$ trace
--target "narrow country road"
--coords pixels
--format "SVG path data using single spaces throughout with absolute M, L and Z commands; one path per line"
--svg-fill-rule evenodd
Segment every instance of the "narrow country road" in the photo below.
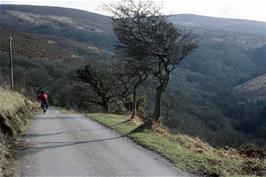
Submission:
M 25 136 L 27 141 L 31 145 L 24 153 L 22 158 L 20 174 L 22 177 L 31 176 L 37 177 L 38 176 L 95 176 L 191 176 L 189 173 L 182 172 L 169 163 L 158 155 L 145 149 L 125 138 L 89 119 L 77 114 L 64 114 L 57 110 L 53 109 L 48 111 L 46 115 L 40 114 L 33 119 L 29 129 Z

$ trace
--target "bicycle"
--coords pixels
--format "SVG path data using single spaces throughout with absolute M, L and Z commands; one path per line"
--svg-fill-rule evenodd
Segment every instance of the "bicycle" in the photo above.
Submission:
M 44 115 L 47 111 L 48 107 L 48 103 L 47 102 L 43 102 L 41 105 L 41 110 L 42 108 Z

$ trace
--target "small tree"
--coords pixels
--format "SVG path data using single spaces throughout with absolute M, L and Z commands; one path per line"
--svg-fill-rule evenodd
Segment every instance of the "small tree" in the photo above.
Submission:
M 179 29 L 167 20 L 167 17 L 163 16 L 158 16 L 155 23 L 151 28 L 152 53 L 154 66 L 153 76 L 157 80 L 159 85 L 156 88 L 156 100 L 154 110 L 154 120 L 158 122 L 160 118 L 161 112 L 161 102 L 163 91 L 164 93 L 166 89 L 170 80 L 170 76 L 171 74 L 179 63 L 197 47 L 196 43 L 194 42 L 191 34 L 181 29 Z
M 148 78 L 149 72 L 149 67 L 145 66 L 145 62 L 142 66 L 141 63 L 142 62 L 136 62 L 135 60 L 131 60 L 131 62 L 128 62 L 127 66 L 128 72 L 132 77 L 135 77 L 133 88 L 133 109 L 131 119 L 135 119 L 134 118 L 137 112 L 137 88 Z
M 116 78 L 116 82 L 114 83 L 116 87 L 116 94 L 118 98 L 122 101 L 125 107 L 126 107 L 126 100 L 131 93 L 132 93 L 132 89 L 134 85 L 136 79 L 135 76 L 133 76 L 129 74 L 125 65 L 125 63 L 123 63 L 119 62 L 119 63 L 113 65 L 114 71 L 115 69 L 114 76 Z
M 113 98 L 115 94 L 115 91 L 113 83 L 114 82 L 110 73 L 105 70 L 97 71 L 96 68 L 89 64 L 82 69 L 79 69 L 77 72 L 79 78 L 83 81 L 89 84 L 93 91 L 98 95 L 99 99 L 94 101 L 92 100 L 89 101 L 99 105 L 103 108 L 105 112 L 108 112 L 109 110 L 109 106 L 113 101 L 112 97 Z
M 133 107 L 131 119 L 135 117 L 137 110 L 137 89 L 148 77 L 152 70 L 149 61 L 143 58 L 148 57 L 146 49 L 148 49 L 143 44 L 143 42 L 138 42 L 142 35 L 139 26 L 141 20 L 147 20 L 142 16 L 151 16 L 156 14 L 156 12 L 150 12 L 146 11 L 151 4 L 149 0 L 146 4 L 141 2 L 135 6 L 134 1 L 130 0 L 125 0 L 121 3 L 113 4 L 107 8 L 112 11 L 113 17 L 113 30 L 118 40 L 115 46 L 116 52 L 121 56 L 126 57 L 123 70 L 124 78 L 128 80 L 124 83 L 127 84 L 129 80 L 132 84 L 130 85 L 132 89 L 133 101 Z
M 132 95 L 132 106 L 130 110 L 131 111 L 132 111 L 131 119 L 133 119 L 137 113 L 137 88 L 148 78 L 149 72 L 148 67 L 145 66 L 140 64 L 140 62 L 136 62 L 136 61 L 131 59 L 127 59 L 121 63 L 117 64 L 115 68 L 116 68 L 116 72 L 117 82 L 116 82 L 119 92 L 121 98 L 126 108 L 128 107 L 128 101 L 125 101 L 130 97 L 128 96 Z

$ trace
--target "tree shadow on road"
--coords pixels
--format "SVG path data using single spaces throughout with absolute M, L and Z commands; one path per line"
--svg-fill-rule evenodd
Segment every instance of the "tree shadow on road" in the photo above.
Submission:
M 112 137 L 99 139 L 92 140 L 78 141 L 71 142 L 67 142 L 61 141 L 63 142 L 57 141 L 53 142 L 51 141 L 38 141 L 30 142 L 29 148 L 24 151 L 25 156 L 26 155 L 30 155 L 38 153 L 42 151 L 51 149 L 68 147 L 85 144 L 98 143 L 109 141 L 112 141 L 120 139 L 125 138 L 131 134 L 137 133 L 142 131 L 146 128 L 145 127 L 144 125 L 140 125 L 128 133 L 126 134 Z M 97 131 L 104 130 L 107 128 L 103 127 L 101 128 L 96 129 L 80 130 L 76 130 L 57 132 L 53 133 L 33 134 L 25 134 L 24 136 L 28 138 L 34 138 L 46 136 L 52 136 L 57 135 L 71 133 L 84 132 Z M 121 124 L 129 122 L 126 120 L 113 125 L 112 126 L 118 125 Z
M 112 141 L 117 140 L 123 138 L 125 138 L 125 136 L 121 135 L 122 136 L 118 136 L 107 138 L 92 140 L 81 141 L 69 142 L 60 142 L 58 141 L 54 142 L 48 141 L 32 142 L 31 144 L 25 152 L 26 155 L 31 155 L 37 153 L 38 153 L 45 150 L 58 148 L 69 147 L 77 145 L 79 145 L 91 143 L 96 143 L 108 141 Z
M 64 120 L 67 119 L 84 119 L 84 117 L 77 117 L 63 116 L 55 116 L 57 117 L 54 116 L 50 117 L 37 117 L 32 120 L 45 120 L 43 121 L 47 120 L 51 120 L 64 119 Z
M 96 129 L 92 129 L 80 130 L 76 130 L 64 131 L 60 132 L 44 133 L 29 133 L 22 136 L 25 138 L 36 138 L 46 136 L 53 136 L 63 134 L 77 133 L 80 132 L 90 132 L 103 130 L 106 128 L 98 128 Z

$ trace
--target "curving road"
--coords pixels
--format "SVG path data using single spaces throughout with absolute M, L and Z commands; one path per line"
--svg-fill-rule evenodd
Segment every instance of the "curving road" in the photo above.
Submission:
M 31 145 L 23 154 L 20 173 L 21 177 L 32 176 L 36 177 L 39 176 L 86 176 L 191 176 L 189 173 L 182 172 L 174 167 L 160 156 L 137 145 L 126 138 L 121 136 L 91 120 L 80 115 L 74 114 L 64 114 L 57 110 L 53 109 L 48 111 L 45 115 L 41 114 L 37 115 L 32 121 L 29 131 L 25 134 L 26 140 Z

